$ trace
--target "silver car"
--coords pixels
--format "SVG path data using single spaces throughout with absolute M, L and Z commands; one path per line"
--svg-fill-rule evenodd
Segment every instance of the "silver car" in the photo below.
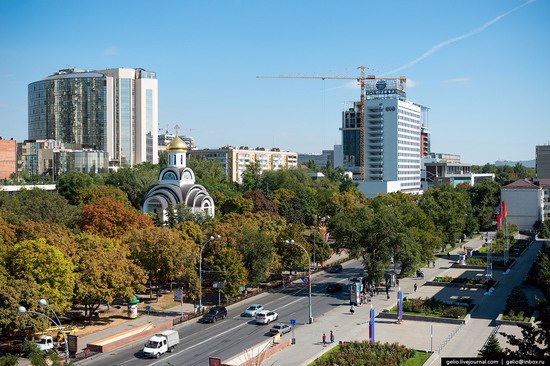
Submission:
M 269 324 L 270 322 L 275 321 L 278 319 L 278 315 L 276 312 L 272 311 L 265 310 L 256 314 L 256 324 Z
M 263 305 L 259 304 L 252 304 L 246 309 L 242 315 L 248 317 L 255 317 L 257 313 L 258 313 L 264 310 L 264 309 Z
M 272 334 L 280 334 L 282 335 L 291 331 L 292 330 L 292 326 L 288 324 L 280 323 L 273 325 L 269 332 Z

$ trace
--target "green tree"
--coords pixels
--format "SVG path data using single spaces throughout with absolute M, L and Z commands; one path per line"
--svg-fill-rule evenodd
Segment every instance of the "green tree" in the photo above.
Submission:
M 133 207 L 137 209 L 140 209 L 146 193 L 151 186 L 158 183 L 160 166 L 147 163 L 143 163 L 132 167 L 124 167 L 115 172 L 110 173 L 105 179 L 105 184 L 111 186 L 118 187 L 124 192 L 125 192 Z
M 498 183 L 492 180 L 485 180 L 469 188 L 469 192 L 473 214 L 476 218 L 480 229 L 485 230 L 489 229 L 492 225 L 494 209 L 500 204 L 500 187 Z
M 88 189 L 94 186 L 94 179 L 90 175 L 80 172 L 70 172 L 65 174 L 60 177 L 56 185 L 56 188 L 59 194 L 65 198 L 70 204 L 74 205 L 78 204 L 79 191 L 83 189 Z
M 77 220 L 78 208 L 68 204 L 67 200 L 56 192 L 39 189 L 34 189 L 30 190 L 23 190 L 18 192 L 12 197 L 6 201 L 2 208 L 5 218 L 12 223 L 23 220 L 38 221 L 56 224 L 60 224 L 72 228 L 75 224 Z
M 212 278 L 216 281 L 224 282 L 225 284 L 221 292 L 223 293 L 225 297 L 235 297 L 239 292 L 239 286 L 245 286 L 247 282 L 248 272 L 246 268 L 241 254 L 236 249 L 229 247 L 221 241 L 213 241 L 209 246 L 208 251 L 206 256 L 203 256 L 204 263 L 209 267 L 212 272 Z
M 8 251 L 6 267 L 11 275 L 16 279 L 24 279 L 29 274 L 38 285 L 40 290 L 41 296 L 47 300 L 55 311 L 62 314 L 71 307 L 75 282 L 74 267 L 72 262 L 56 247 L 47 243 L 45 239 L 39 239 L 37 240 L 27 240 L 17 243 L 11 248 Z M 32 309 L 38 301 L 36 298 L 34 303 L 28 303 L 20 304 Z
M 251 212 L 254 208 L 254 204 L 252 200 L 244 198 L 240 195 L 236 195 L 226 199 L 223 203 L 221 207 L 219 207 L 219 211 L 224 215 L 230 213 L 235 213 L 242 214 L 246 212 Z
M 203 185 L 207 190 L 211 194 L 215 192 L 220 192 L 226 195 L 233 196 L 237 191 L 237 185 L 230 183 L 229 178 L 224 175 L 222 165 L 219 161 L 206 159 L 190 158 L 187 162 L 187 166 L 193 170 L 195 174 L 197 184 Z M 218 204 L 218 202 L 214 196 L 216 204 Z
M 100 198 L 109 198 L 120 202 L 127 207 L 131 207 L 131 204 L 125 192 L 120 189 L 116 187 L 110 186 L 95 186 L 93 187 L 80 189 L 77 194 L 76 200 L 78 204 L 89 204 Z
M 530 312 L 530 306 L 527 297 L 520 286 L 517 286 L 512 289 L 512 291 L 507 298 L 506 302 L 505 313 L 512 312 L 516 314 L 522 311 L 526 313 Z
M 151 295 L 152 297 L 152 284 L 154 281 L 157 285 L 178 279 L 185 278 L 185 283 L 195 283 L 197 272 L 195 268 L 198 252 L 196 244 L 190 240 L 183 240 L 179 234 L 166 227 L 157 227 L 152 226 L 141 229 L 135 229 L 131 231 L 123 238 L 123 242 L 130 247 L 131 256 L 134 260 L 146 273 L 150 281 Z M 185 288 L 188 294 L 195 294 L 197 290 L 196 288 Z
M 501 347 L 498 340 L 494 334 L 491 334 L 491 335 L 488 340 L 486 345 L 483 348 L 478 354 L 479 357 L 486 358 L 498 358 L 504 356 L 504 351 Z
M 112 302 L 116 298 L 131 298 L 136 293 L 144 290 L 147 277 L 143 270 L 130 260 L 130 253 L 127 247 L 114 240 L 87 234 L 77 236 L 78 249 L 80 257 L 75 268 L 76 276 L 76 285 L 75 298 L 80 304 L 84 305 L 85 315 L 91 317 L 101 304 Z
M 260 189 L 262 184 L 262 171 L 259 162 L 250 162 L 241 176 L 242 183 L 241 186 L 241 190 L 244 194 L 244 192 L 254 191 Z

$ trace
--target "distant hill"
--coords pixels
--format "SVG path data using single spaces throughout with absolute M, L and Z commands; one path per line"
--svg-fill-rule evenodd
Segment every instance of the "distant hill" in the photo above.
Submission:
M 535 158 L 531 160 L 523 161 L 496 161 L 494 164 L 497 166 L 505 166 L 503 165 L 513 166 L 517 164 L 515 163 L 520 163 L 524 166 L 530 168 L 535 168 L 536 162 Z

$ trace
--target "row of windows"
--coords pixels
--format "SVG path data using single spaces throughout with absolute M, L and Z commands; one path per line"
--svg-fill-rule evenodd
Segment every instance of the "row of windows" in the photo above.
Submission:
M 420 158 L 419 153 L 405 153 L 399 152 L 398 155 L 400 157 L 413 157 Z
M 406 165 L 398 164 L 398 170 L 403 169 L 420 169 L 420 164 L 408 165 Z
M 415 117 L 419 119 L 420 118 L 420 114 L 418 112 L 406 109 L 401 106 L 400 105 L 398 112 L 399 114 L 403 114 L 409 116 Z
M 405 147 L 399 146 L 398 149 L 400 151 L 414 151 L 418 153 L 419 155 L 420 150 L 419 148 L 415 148 Z M 403 155 L 398 154 L 401 156 Z
M 399 116 L 398 119 L 398 121 L 404 121 L 414 123 L 414 126 L 418 126 L 420 125 L 420 121 L 419 120 L 407 117 L 403 117 Z
M 413 140 L 416 141 L 420 141 L 420 138 L 417 136 L 413 136 L 401 134 L 398 134 L 398 138 L 403 139 Z
M 400 121 L 398 123 L 398 126 L 400 126 L 415 130 L 416 131 L 418 131 L 420 126 L 412 124 Z
M 401 185 L 402 187 L 407 186 L 414 186 L 419 187 L 418 183 L 412 182 L 410 183 L 401 183 Z
M 399 146 L 405 145 L 418 146 L 419 146 L 419 142 L 406 141 L 400 140 L 398 143 Z M 416 151 L 418 150 L 414 150 L 412 151 Z
M 419 159 L 398 159 L 398 163 L 419 163 Z

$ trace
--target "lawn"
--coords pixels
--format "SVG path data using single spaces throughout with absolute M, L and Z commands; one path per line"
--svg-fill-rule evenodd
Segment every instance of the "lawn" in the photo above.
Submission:
M 371 343 L 367 341 L 361 342 L 348 342 L 334 347 L 315 360 L 310 366 L 331 366 L 335 365 L 344 366 L 354 366 L 378 364 L 380 365 L 389 364 L 397 366 L 420 366 L 429 358 L 429 354 L 409 349 L 396 343 Z

